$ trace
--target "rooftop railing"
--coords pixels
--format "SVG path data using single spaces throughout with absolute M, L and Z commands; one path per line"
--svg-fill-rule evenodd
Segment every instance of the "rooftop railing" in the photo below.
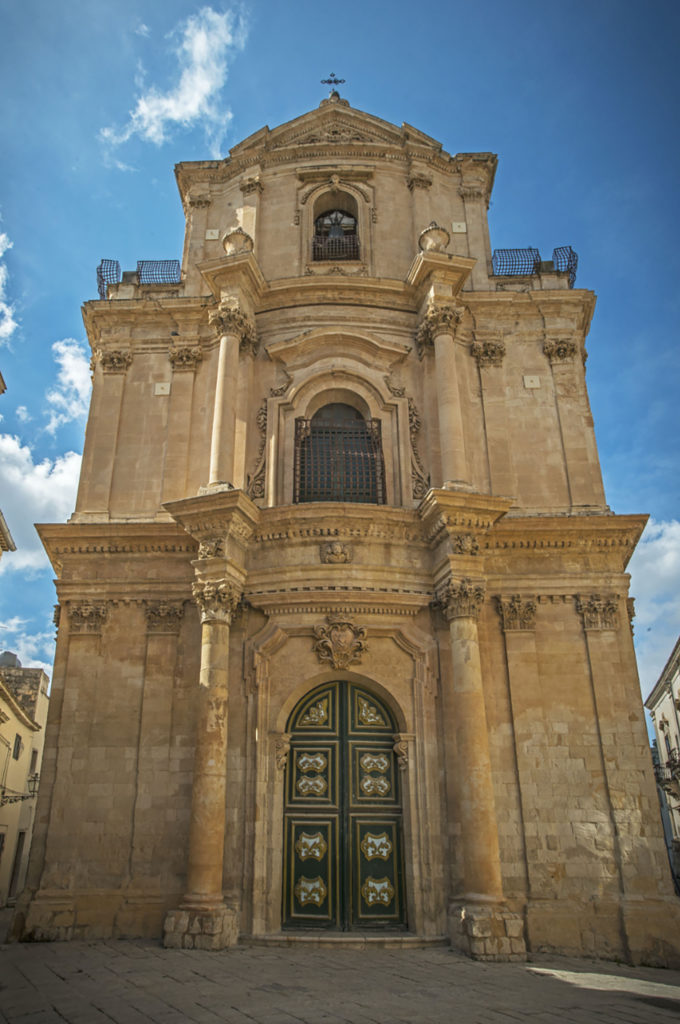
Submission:
M 526 276 L 546 272 L 555 271 L 568 273 L 569 288 L 574 288 L 578 263 L 578 256 L 571 246 L 561 246 L 553 250 L 552 261 L 543 261 L 538 249 L 531 247 L 520 249 L 495 249 L 492 256 L 493 275 L 498 276 Z
M 156 284 L 177 284 L 181 282 L 181 269 L 179 260 L 139 260 L 137 264 L 136 271 L 132 273 L 137 277 L 135 282 L 141 285 Z M 102 259 L 96 269 L 98 294 L 100 299 L 106 300 L 108 286 L 121 283 L 122 279 L 120 263 L 116 260 Z

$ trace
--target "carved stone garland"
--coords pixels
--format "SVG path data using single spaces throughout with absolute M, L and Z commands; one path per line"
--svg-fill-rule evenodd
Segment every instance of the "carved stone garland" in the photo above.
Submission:
M 341 614 L 327 615 L 327 626 L 314 626 L 314 639 L 313 650 L 322 663 L 329 662 L 334 669 L 345 669 L 352 663 L 360 661 L 363 653 L 367 651 L 366 634 L 366 628 L 355 625 L 349 618 Z
M 251 499 L 262 499 L 265 495 L 265 481 L 266 459 L 265 449 L 266 443 L 267 415 L 267 402 L 263 399 L 263 404 L 258 411 L 256 419 L 257 425 L 260 435 L 260 439 L 255 470 L 253 474 L 249 477 L 246 492 Z
M 252 355 L 256 355 L 258 344 L 254 324 L 238 304 L 223 302 L 214 310 L 210 312 L 209 319 L 210 325 L 217 331 L 218 335 L 233 334 L 239 336 L 239 345 L 240 351 L 249 351 Z
M 419 499 L 425 496 L 430 488 L 430 477 L 426 473 L 417 447 L 416 436 L 419 432 L 421 427 L 421 421 L 414 401 L 410 397 L 408 401 L 409 417 L 409 429 L 411 452 L 411 468 L 412 496 Z

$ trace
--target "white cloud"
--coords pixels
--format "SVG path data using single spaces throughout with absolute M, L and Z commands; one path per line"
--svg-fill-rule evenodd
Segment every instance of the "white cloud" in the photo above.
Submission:
M 25 404 L 17 407 L 15 412 L 16 416 L 20 421 L 25 423 L 31 421 L 33 417 L 29 413 Z
M 121 128 L 109 127 L 101 129 L 100 138 L 111 147 L 126 142 L 134 135 L 160 146 L 166 141 L 169 131 L 178 126 L 185 128 L 203 125 L 213 158 L 219 158 L 223 139 L 232 114 L 219 100 L 228 73 L 228 55 L 243 48 L 245 41 L 245 26 L 230 12 L 218 13 L 207 5 L 178 25 L 171 35 L 180 37 L 174 51 L 178 61 L 180 75 L 178 83 L 165 93 L 153 85 L 139 97 L 126 125 Z
M 15 318 L 15 307 L 7 301 L 7 293 L 8 271 L 6 265 L 0 262 L 0 345 L 7 343 L 18 326 L 18 322 Z M 5 233 L 0 233 L 0 260 L 2 260 L 5 252 L 14 245 Z
M 71 452 L 35 463 L 30 449 L 15 436 L 0 433 L 0 491 L 4 516 L 18 550 L 3 554 L 0 564 L 0 575 L 9 572 L 38 572 L 49 570 L 50 566 L 33 524 L 37 522 L 64 522 L 74 509 L 81 459 L 81 455 Z
M 58 367 L 57 384 L 46 392 L 50 418 L 45 429 L 53 435 L 59 426 L 85 416 L 88 410 L 91 387 L 91 381 L 89 361 L 85 348 L 74 339 L 68 338 L 53 343 L 52 350 Z
M 24 668 L 42 668 L 47 674 L 51 676 L 54 655 L 55 637 L 55 631 L 54 626 L 38 631 L 31 631 L 29 620 L 14 616 L 8 619 L 0 620 L 0 650 L 7 650 L 17 655 Z
M 636 615 L 635 624 L 635 640 L 642 692 L 646 698 L 656 682 L 680 634 L 680 521 L 658 522 L 651 518 L 629 565 L 631 576 L 631 593 L 635 598 Z
M 144 37 L 148 37 L 150 33 L 150 30 L 148 26 L 141 21 L 134 30 L 135 34 Z

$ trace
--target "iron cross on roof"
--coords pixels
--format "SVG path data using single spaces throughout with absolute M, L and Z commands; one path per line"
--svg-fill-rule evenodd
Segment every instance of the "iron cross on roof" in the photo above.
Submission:
M 321 84 L 328 84 L 332 87 L 330 91 L 331 95 L 337 85 L 346 83 L 344 79 L 340 79 L 336 77 L 335 72 L 331 72 L 328 79 L 321 80 Z

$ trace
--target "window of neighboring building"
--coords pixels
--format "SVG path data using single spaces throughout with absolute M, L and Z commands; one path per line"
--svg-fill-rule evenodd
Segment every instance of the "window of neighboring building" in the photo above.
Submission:
M 18 760 L 20 757 L 22 752 L 23 746 L 22 740 L 20 734 L 16 734 L 13 747 L 13 759 Z
M 37 769 L 38 751 L 33 748 L 31 755 L 31 760 L 30 765 L 29 774 L 35 774 Z
M 294 502 L 327 501 L 363 502 L 385 504 L 385 479 L 380 420 L 375 419 L 365 420 L 358 411 L 349 405 L 334 403 L 323 407 L 310 419 L 297 418 L 296 422 L 294 484 Z

